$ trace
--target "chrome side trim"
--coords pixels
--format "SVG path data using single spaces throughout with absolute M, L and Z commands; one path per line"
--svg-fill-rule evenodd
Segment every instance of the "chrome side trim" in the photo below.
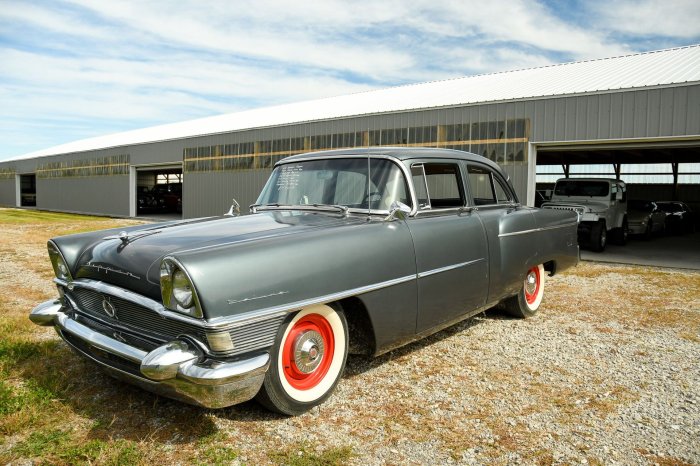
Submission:
M 208 329 L 216 330 L 233 328 L 241 326 L 251 322 L 276 317 L 313 305 L 326 303 L 335 301 L 349 297 L 374 291 L 411 281 L 416 279 L 418 275 L 410 275 L 374 284 L 355 288 L 313 298 L 254 311 L 244 314 L 213 319 L 208 322 Z
M 160 303 L 144 296 L 119 287 L 102 282 L 87 279 L 71 282 L 70 286 L 87 288 L 99 292 L 116 296 L 148 308 L 156 312 L 164 318 L 182 321 L 201 328 L 207 331 L 228 331 L 238 327 L 263 320 L 282 316 L 286 314 L 312 305 L 326 303 L 361 294 L 368 293 L 414 280 L 420 277 L 415 274 L 405 276 L 377 283 L 337 292 L 317 297 L 262 309 L 238 315 L 214 318 L 207 321 L 190 317 L 168 310 Z M 69 287 L 68 283 L 56 278 L 54 281 L 61 286 Z
M 547 227 L 543 227 L 534 229 L 520 231 L 516 232 L 506 233 L 499 234 L 499 238 L 502 237 L 506 237 L 519 235 L 551 230 L 569 227 L 578 225 L 578 222 L 573 222 L 571 223 Z
M 455 264 L 423 272 L 417 274 L 417 278 L 422 278 L 437 274 L 444 272 L 450 271 L 455 269 L 471 265 L 485 260 L 485 258 L 480 258 L 471 261 Z

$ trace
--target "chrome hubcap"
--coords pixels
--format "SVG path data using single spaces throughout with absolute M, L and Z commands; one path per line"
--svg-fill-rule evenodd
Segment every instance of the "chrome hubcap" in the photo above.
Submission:
M 533 272 L 529 272 L 526 278 L 526 293 L 530 295 L 534 294 L 536 290 L 537 286 L 537 278 L 535 273 Z
M 307 374 L 313 372 L 319 365 L 323 359 L 324 345 L 322 336 L 317 331 L 309 330 L 297 336 L 294 343 L 294 355 L 295 363 L 299 371 Z

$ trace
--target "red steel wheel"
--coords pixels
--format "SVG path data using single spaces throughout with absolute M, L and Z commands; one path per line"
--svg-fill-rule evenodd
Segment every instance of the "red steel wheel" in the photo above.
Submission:
M 344 370 L 348 349 L 348 328 L 343 312 L 327 305 L 314 305 L 300 311 L 283 326 L 278 334 L 278 344 L 270 350 L 271 364 L 265 376 L 262 387 L 257 396 L 258 401 L 270 409 L 284 414 L 293 415 L 300 414 L 325 401 L 335 388 Z
M 541 266 L 536 266 L 529 270 L 524 283 L 524 287 L 525 299 L 529 306 L 539 306 L 538 297 L 541 302 L 542 294 L 539 292 L 542 288 L 542 276 Z
M 282 360 L 283 372 L 286 380 L 293 389 L 300 390 L 308 390 L 316 386 L 327 375 L 334 353 L 335 343 L 332 326 L 321 314 L 307 314 L 295 323 L 287 334 L 283 343 Z
M 517 295 L 511 297 L 504 301 L 506 311 L 513 316 L 523 318 L 533 316 L 537 311 L 541 303 L 544 294 L 545 276 L 544 266 L 540 264 L 529 269 L 526 274 L 522 287 Z

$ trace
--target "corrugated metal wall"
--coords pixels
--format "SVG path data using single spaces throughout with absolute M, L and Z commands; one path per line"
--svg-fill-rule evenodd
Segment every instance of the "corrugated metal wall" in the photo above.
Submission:
M 13 175 L 12 178 L 0 179 L 0 206 L 12 207 L 16 205 L 16 183 L 15 178 Z
M 185 149 L 300 138 L 334 134 L 372 132 L 406 128 L 410 131 L 420 131 L 424 128 L 494 122 L 526 121 L 525 140 L 536 143 L 686 136 L 700 136 L 700 84 L 683 86 L 553 98 L 385 114 L 306 123 L 125 147 L 11 162 L 19 174 L 34 172 L 49 162 L 72 164 L 119 155 L 127 155 L 131 166 L 146 166 L 169 163 L 182 164 Z M 223 169 L 221 164 L 213 164 L 211 169 L 189 171 L 185 163 L 183 193 L 183 216 L 187 218 L 208 215 L 218 215 L 227 210 L 234 196 L 245 210 L 256 198 L 269 173 L 270 168 Z M 37 208 L 119 215 L 129 215 L 129 177 L 125 175 L 79 176 L 44 178 L 37 173 Z M 525 201 L 528 184 L 528 155 L 526 149 L 521 160 L 497 160 L 509 174 L 521 201 Z M 14 205 L 14 182 L 0 180 L 0 203 Z M 491 142 L 469 148 L 478 153 L 491 149 Z M 472 135 L 471 140 L 491 141 L 490 134 Z M 462 147 L 438 142 L 429 145 L 445 147 Z M 0 170 L 9 168 L 9 163 L 0 163 Z
M 116 176 L 83 177 L 75 178 L 37 179 L 37 208 L 41 209 L 66 211 L 82 213 L 119 216 L 129 216 L 129 177 L 124 175 Z

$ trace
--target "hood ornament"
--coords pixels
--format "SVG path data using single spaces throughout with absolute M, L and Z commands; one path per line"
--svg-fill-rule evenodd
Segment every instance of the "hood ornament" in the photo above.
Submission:
M 129 236 L 127 232 L 125 231 L 123 231 L 119 233 L 118 237 L 122 242 L 124 244 L 128 243 L 129 239 Z

